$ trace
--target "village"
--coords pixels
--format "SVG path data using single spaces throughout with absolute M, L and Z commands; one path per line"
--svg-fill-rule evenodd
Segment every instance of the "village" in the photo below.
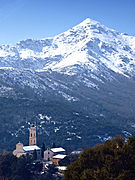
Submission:
M 49 165 L 53 165 L 57 167 L 59 171 L 63 171 L 66 170 L 67 167 L 65 166 L 60 166 L 59 162 L 69 156 L 72 156 L 79 157 L 83 150 L 73 151 L 67 154 L 65 149 L 62 147 L 54 147 L 45 149 L 45 147 L 40 148 L 37 144 L 37 136 L 36 127 L 35 125 L 31 125 L 29 131 L 29 144 L 28 146 L 24 146 L 23 143 L 19 142 L 16 144 L 16 148 L 13 152 L 13 155 L 17 157 L 18 158 L 24 155 L 24 156 L 28 155 L 33 156 L 35 153 L 36 155 L 36 160 L 37 160 L 43 163 L 43 171 L 47 169 Z
M 27 146 L 23 145 L 20 141 L 16 144 L 16 148 L 13 152 L 13 154 L 9 153 L 5 155 L 0 155 L 0 179 L 11 180 L 9 179 L 16 180 L 63 180 L 71 180 L 80 179 L 84 180 L 89 179 L 93 179 L 94 176 L 96 180 L 97 179 L 101 179 L 108 180 L 116 179 L 115 177 L 121 177 L 117 179 L 119 179 L 122 177 L 127 177 L 123 179 L 127 179 L 134 180 L 135 178 L 135 174 L 133 170 L 134 165 L 135 149 L 135 136 L 129 137 L 125 140 L 122 136 L 116 137 L 111 140 L 106 141 L 104 144 L 97 145 L 82 152 L 81 150 L 68 152 L 65 147 L 54 147 L 48 148 L 39 147 L 37 141 L 37 134 L 35 125 L 31 125 L 29 129 L 29 145 Z M 85 173 L 87 169 L 87 174 Z M 97 169 L 97 171 L 94 170 Z

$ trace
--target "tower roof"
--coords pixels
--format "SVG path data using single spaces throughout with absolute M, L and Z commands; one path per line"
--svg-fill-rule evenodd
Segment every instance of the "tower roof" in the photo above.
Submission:
M 33 124 L 29 127 L 35 127 L 35 125 Z

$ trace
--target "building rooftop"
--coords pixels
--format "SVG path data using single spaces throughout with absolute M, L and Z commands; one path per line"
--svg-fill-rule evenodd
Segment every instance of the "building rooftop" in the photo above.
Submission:
M 51 148 L 51 151 L 55 153 L 60 152 L 65 152 L 65 149 L 61 147 L 57 148 Z
M 32 145 L 34 146 L 24 146 L 23 149 L 25 151 L 29 151 L 40 150 L 40 148 L 36 145 Z
M 74 155 L 79 155 L 83 152 L 81 151 L 72 151 L 71 154 Z
M 57 167 L 58 169 L 63 171 L 67 169 L 67 167 L 65 166 L 59 166 Z
M 55 159 L 63 159 L 67 156 L 65 155 L 59 154 L 55 156 L 52 157 Z

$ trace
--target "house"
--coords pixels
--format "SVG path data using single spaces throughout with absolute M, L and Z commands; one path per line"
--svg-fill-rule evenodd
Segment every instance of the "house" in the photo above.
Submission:
M 83 151 L 81 150 L 77 150 L 79 151 L 72 151 L 71 154 L 72 155 L 80 156 Z
M 54 154 L 49 148 L 45 151 L 44 152 L 44 160 L 47 161 L 51 161 Z
M 62 154 L 57 154 L 57 155 L 52 157 L 52 163 L 57 166 L 59 166 L 59 161 L 65 158 L 67 156 Z
M 54 156 L 58 154 L 65 154 L 65 149 L 61 147 L 57 148 L 53 148 L 49 149 L 49 148 L 45 151 L 44 152 L 44 160 L 47 161 L 51 161 L 53 157 Z
M 66 152 L 64 148 L 60 147 L 58 148 L 51 148 L 51 151 L 55 154 L 53 155 L 61 154 L 65 154 L 65 152 Z

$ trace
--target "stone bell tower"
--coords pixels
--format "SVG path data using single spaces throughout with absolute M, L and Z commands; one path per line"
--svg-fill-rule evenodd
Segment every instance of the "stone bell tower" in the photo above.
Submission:
M 29 132 L 29 146 L 37 145 L 36 144 L 36 127 L 33 125 L 31 125 Z

